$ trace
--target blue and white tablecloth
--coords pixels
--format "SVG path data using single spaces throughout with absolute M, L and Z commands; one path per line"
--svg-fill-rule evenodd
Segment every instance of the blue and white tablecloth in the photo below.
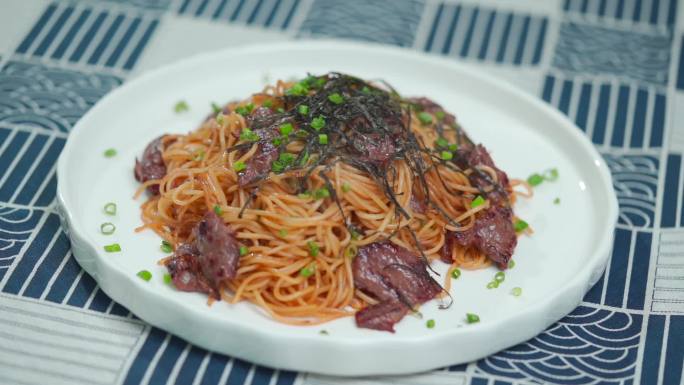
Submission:
M 377 383 L 494 385 L 543 383 L 564 384 L 683 384 L 684 345 L 684 4 L 669 0 L 183 0 L 0 0 L 0 384 L 247 384 L 260 385 Z M 311 37 L 356 39 L 406 47 L 464 62 L 509 80 L 553 105 L 574 120 L 605 158 L 613 174 L 620 210 L 611 261 L 605 274 L 574 312 L 530 341 L 482 360 L 415 376 L 346 380 L 274 370 L 205 351 L 140 321 L 121 306 L 111 301 L 75 262 L 55 211 L 55 162 L 74 123 L 104 94 L 141 72 L 198 52 L 251 43 Z

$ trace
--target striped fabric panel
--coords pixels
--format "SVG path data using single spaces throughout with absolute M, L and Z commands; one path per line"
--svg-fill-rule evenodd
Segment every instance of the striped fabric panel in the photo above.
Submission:
M 570 13 L 574 13 L 582 15 L 590 15 L 605 18 L 630 21 L 638 23 L 671 27 L 675 21 L 677 10 L 677 0 L 563 0 L 563 11 Z
M 302 0 L 181 0 L 178 15 L 202 18 L 213 20 L 231 22 L 268 28 L 284 30 L 288 29 L 291 25 L 292 18 L 301 7 Z
M 572 77 L 568 79 L 551 74 L 546 76 L 541 93 L 542 98 L 569 116 L 596 145 L 604 148 L 637 149 L 662 148 L 665 128 L 666 104 L 666 93 L 658 87 L 638 85 L 633 83 L 624 83 L 617 80 L 604 80 L 593 78 Z
M 616 155 L 604 152 L 603 157 L 611 171 L 613 179 L 613 184 L 619 203 L 619 212 L 618 225 L 630 229 L 647 229 L 655 226 L 654 221 L 656 209 L 656 200 L 658 195 L 659 157 L 641 154 L 637 155 L 626 154 Z
M 424 41 L 417 46 L 427 52 L 482 61 L 510 64 L 518 66 L 525 65 L 538 65 L 542 58 L 549 22 L 548 18 L 499 10 L 449 3 L 440 3 L 433 15 L 427 16 L 432 19 L 430 29 Z
M 32 57 L 38 57 L 61 63 L 75 63 L 98 67 L 125 70 L 132 69 L 158 26 L 159 20 L 156 14 L 147 14 L 136 11 L 112 11 L 92 6 L 88 3 L 68 3 L 54 2 L 49 5 L 25 38 L 16 49 L 16 53 Z
M 678 60 L 676 86 L 677 90 L 684 90 L 684 33 L 680 37 L 680 41 L 679 48 L 680 50 Z
M 676 227 L 684 227 L 684 156 L 680 153 L 670 153 L 667 157 L 667 162 L 665 168 L 665 178 L 661 217 L 661 227 L 669 228 Z
M 652 312 L 669 313 L 675 313 L 684 315 L 684 229 L 672 229 L 663 231 L 659 235 L 659 240 L 656 264 L 655 278 L 653 292 L 653 301 L 651 305 Z

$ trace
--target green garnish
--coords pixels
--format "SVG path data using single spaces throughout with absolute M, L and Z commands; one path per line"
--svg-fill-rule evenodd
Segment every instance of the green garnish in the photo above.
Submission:
M 511 259 L 508 263 L 508 269 L 510 269 L 514 268 L 515 264 L 515 261 Z
M 450 144 L 448 147 L 449 151 L 455 152 L 454 151 L 458 150 L 458 145 L 456 144 Z
M 205 155 L 205 151 L 203 150 L 198 150 L 193 157 L 193 160 L 196 161 L 201 161 L 203 160 Z
M 260 139 L 259 135 L 248 128 L 243 128 L 243 129 L 240 134 L 240 140 L 245 141 L 257 141 Z
M 456 268 L 451 272 L 452 279 L 458 279 L 460 277 L 461 273 L 460 269 Z
M 487 289 L 491 289 L 498 288 L 499 284 L 499 282 L 495 280 L 488 282 L 487 286 Z
M 284 108 L 280 107 L 275 110 L 279 113 L 283 113 L 285 112 Z
M 163 240 L 160 247 L 161 251 L 168 254 L 173 252 L 173 248 L 171 244 L 167 241 L 165 240 Z
M 330 193 L 328 189 L 324 187 L 314 191 L 314 198 L 318 200 L 330 197 Z
M 515 232 L 521 232 L 528 228 L 529 227 L 528 223 L 521 219 L 518 219 L 514 224 L 514 228 Z
M 558 179 L 559 175 L 558 170 L 555 168 L 551 168 L 553 169 L 546 170 L 543 175 L 544 179 L 547 181 L 553 182 L 554 181 Z
M 515 287 L 511 290 L 511 294 L 516 297 L 519 297 L 522 293 L 522 289 L 519 287 Z
M 222 107 L 217 104 L 218 103 L 212 102 L 211 105 L 212 109 L 214 114 L 217 114 L 222 111 Z
M 324 127 L 325 127 L 326 122 L 324 118 L 322 116 L 318 116 L 320 117 L 313 118 L 310 125 L 314 130 L 319 131 Z
M 344 182 L 342 185 L 342 191 L 345 192 L 345 193 L 350 191 L 351 190 L 351 186 L 348 182 Z
M 246 105 L 237 107 L 235 110 L 237 113 L 243 116 L 249 115 L 253 110 L 255 106 L 253 103 L 249 103 Z
M 273 138 L 271 142 L 274 146 L 279 147 L 282 143 L 282 136 L 280 137 Z
M 494 277 L 494 280 L 499 283 L 503 282 L 505 279 L 505 273 L 500 271 L 501 272 L 497 272 Z
M 468 324 L 477 323 L 481 320 L 480 319 L 478 315 L 473 313 L 467 313 L 466 316 L 466 320 Z
M 543 176 L 537 173 L 530 175 L 527 179 L 528 184 L 529 184 L 532 186 L 536 186 L 542 183 L 544 180 Z
M 361 236 L 362 235 L 355 230 L 352 230 L 351 233 L 351 238 L 354 240 L 358 240 Z
M 249 250 L 246 246 L 240 246 L 239 249 L 239 254 L 240 256 L 244 256 L 244 255 L 248 254 Z
M 300 105 L 299 104 L 298 109 L 299 114 L 304 115 L 304 116 L 308 115 L 309 111 L 309 107 L 306 105 Z
M 279 131 L 280 131 L 282 135 L 286 136 L 293 132 L 294 128 L 292 124 L 290 123 L 285 123 L 279 127 Z
M 306 278 L 307 278 L 314 274 L 314 267 L 312 266 L 307 266 L 303 268 L 299 271 L 300 275 Z
M 215 119 L 217 123 L 217 124 L 222 126 L 224 122 L 224 114 L 221 112 L 220 112 L 216 115 Z
M 104 250 L 107 252 L 120 252 L 121 250 L 121 248 L 119 244 L 117 243 L 113 243 L 115 244 L 106 245 L 104 246 Z
M 246 169 L 246 164 L 242 161 L 237 161 L 233 164 L 233 168 L 237 173 Z
M 174 107 L 174 111 L 177 113 L 181 113 L 189 110 L 189 107 L 186 101 L 180 101 L 176 103 Z
M 327 134 L 319 134 L 319 144 L 323 145 L 327 145 L 328 143 L 328 138 Z
M 371 92 L 370 88 L 366 86 L 364 86 L 361 90 L 362 93 L 366 94 L 370 94 Z
M 280 229 L 278 232 L 279 237 L 283 238 L 287 237 L 288 233 L 287 230 L 283 229 Z
M 303 96 L 307 94 L 308 92 L 308 86 L 305 80 L 294 84 L 291 88 L 289 88 L 286 92 L 287 95 L 298 96 Z
M 471 203 L 471 208 L 475 208 L 485 203 L 485 199 L 482 196 L 478 195 Z
M 351 258 L 355 257 L 358 251 L 358 247 L 355 245 L 349 245 L 345 250 L 345 255 L 350 258 Z
M 433 319 L 429 319 L 426 323 L 426 327 L 431 329 L 435 327 L 435 320 Z
M 166 273 L 163 277 L 163 280 L 165 284 L 172 284 L 172 276 L 170 274 Z
M 442 151 L 441 154 L 441 159 L 442 159 L 447 161 L 452 159 L 454 154 L 449 151 Z
M 423 125 L 428 125 L 432 123 L 433 122 L 433 118 L 432 117 L 429 113 L 425 112 L 419 112 L 417 115 L 418 118 Z
M 553 203 L 557 205 L 560 204 L 560 198 L 558 197 L 554 199 Z
M 448 147 L 449 143 L 448 142 L 445 138 L 441 137 L 438 139 L 437 139 L 435 143 L 437 147 L 441 147 L 444 148 Z
M 117 206 L 115 203 L 111 202 L 108 203 L 104 205 L 104 212 L 109 215 L 115 215 L 117 211 Z
M 104 151 L 104 156 L 108 158 L 112 158 L 112 157 L 116 156 L 117 152 L 114 148 L 110 148 Z
M 434 113 L 436 114 L 434 114 L 437 119 L 441 121 L 442 120 L 445 118 L 445 112 L 440 110 L 439 110 Z
M 102 234 L 106 235 L 110 235 L 114 233 L 116 229 L 115 225 L 109 222 L 108 222 L 101 224 L 101 225 L 100 229 Z
M 328 100 L 337 105 L 341 104 L 345 101 L 344 100 L 343 96 L 338 93 L 333 93 L 328 96 Z
M 309 249 L 309 253 L 312 257 L 316 257 L 318 254 L 320 249 L 316 242 L 310 241 L 309 242 L 308 240 L 307 245 Z
M 219 216 L 221 216 L 223 212 L 221 206 L 217 204 L 215 206 L 214 204 L 213 211 Z
M 305 193 L 300 193 L 296 196 L 301 199 L 310 199 L 311 197 L 311 193 L 309 192 L 303 192 Z
M 136 275 L 145 281 L 149 281 L 148 282 L 151 280 L 152 276 L 151 272 L 150 272 L 146 270 L 140 270 Z
M 273 100 L 272 99 L 268 99 L 262 102 L 262 107 L 271 108 L 273 104 Z
M 297 137 L 304 138 L 308 136 L 310 134 L 305 130 L 303 130 L 299 129 L 301 130 L 297 130 L 295 134 Z

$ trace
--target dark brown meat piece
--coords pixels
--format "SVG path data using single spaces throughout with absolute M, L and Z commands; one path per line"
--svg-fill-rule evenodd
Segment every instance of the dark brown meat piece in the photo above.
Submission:
M 438 283 L 431 278 L 426 269 L 428 265 L 417 255 L 401 247 L 388 242 L 368 244 L 360 248 L 352 265 L 355 287 L 365 292 L 381 302 L 357 313 L 356 320 L 358 326 L 368 328 L 393 332 L 393 325 L 414 307 L 435 297 L 442 289 Z
M 353 141 L 353 147 L 359 154 L 359 159 L 363 162 L 368 162 L 378 166 L 384 165 L 394 157 L 396 151 L 396 147 L 391 136 L 387 135 L 373 134 L 359 134 L 354 136 Z
M 218 294 L 207 281 L 201 272 L 201 269 L 198 258 L 198 252 L 195 246 L 190 244 L 184 244 L 179 246 L 170 260 L 166 262 L 167 269 L 172 278 L 174 286 L 179 290 L 189 292 L 196 292 L 205 293 L 215 298 L 218 298 Z
M 164 136 L 161 136 L 150 142 L 144 151 L 140 162 L 136 158 L 134 172 L 136 180 L 142 183 L 146 182 L 150 180 L 160 179 L 164 177 L 166 173 L 166 166 L 162 158 L 163 146 L 162 140 Z M 155 195 L 159 194 L 159 185 L 152 185 L 147 188 L 147 190 L 150 194 Z
M 278 148 L 274 146 L 270 141 L 264 140 L 259 144 L 259 148 L 253 157 L 247 161 L 245 170 L 238 175 L 238 184 L 243 187 L 259 180 L 266 176 L 270 171 L 273 163 L 278 157 Z
M 236 274 L 239 258 L 239 250 L 238 243 L 232 230 L 214 211 L 208 211 L 202 220 L 195 229 L 196 246 L 199 253 L 199 261 L 202 272 L 212 286 L 217 288 L 227 281 L 234 278 Z
M 448 125 L 454 125 L 456 121 L 454 115 L 446 111 L 442 106 L 430 99 L 426 97 L 416 97 L 412 98 L 409 98 L 408 101 L 417 106 L 420 110 L 433 114 L 440 111 L 444 113 L 444 117 L 443 122 Z
M 457 243 L 465 247 L 474 247 L 481 251 L 502 268 L 506 268 L 515 248 L 517 244 L 517 238 L 512 221 L 512 212 L 510 208 L 498 206 L 493 206 L 477 217 L 473 228 L 466 231 L 449 233 L 446 237 L 451 237 Z
M 265 128 L 270 127 L 275 123 L 274 120 L 278 118 L 271 109 L 267 107 L 257 107 L 251 114 L 246 117 L 247 126 L 253 130 L 257 130 Z
M 483 145 L 479 144 L 471 149 L 462 149 L 457 152 L 457 164 L 463 169 L 472 168 L 483 165 L 493 168 L 496 172 L 498 181 L 494 189 L 487 194 L 487 199 L 494 205 L 499 205 L 508 206 L 508 195 L 505 188 L 509 185 L 509 180 L 505 172 L 496 167 L 489 153 Z M 469 178 L 472 184 L 481 189 L 492 187 L 492 180 L 488 178 L 489 174 L 484 175 L 474 171 Z

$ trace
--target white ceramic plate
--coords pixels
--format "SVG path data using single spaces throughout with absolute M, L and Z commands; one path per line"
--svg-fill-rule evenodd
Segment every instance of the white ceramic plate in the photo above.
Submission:
M 599 154 L 571 122 L 551 107 L 507 84 L 454 63 L 404 50 L 375 46 L 322 42 L 302 42 L 233 49 L 198 56 L 146 74 L 109 93 L 79 121 L 70 136 L 58 164 L 58 200 L 77 260 L 109 296 L 146 321 L 205 348 L 268 366 L 343 376 L 410 373 L 478 359 L 531 338 L 571 311 L 602 272 L 608 257 L 618 210 L 609 172 Z M 452 284 L 453 305 L 447 310 L 439 310 L 434 300 L 420 308 L 425 318 L 407 317 L 397 325 L 396 334 L 356 328 L 351 317 L 315 327 L 296 327 L 275 323 L 252 305 L 217 303 L 208 308 L 205 295 L 178 292 L 162 281 L 164 270 L 158 266 L 160 239 L 151 232 L 136 233 L 132 230 L 140 224 L 139 201 L 131 199 L 137 186 L 133 176 L 134 157 L 139 156 L 148 142 L 162 133 L 183 133 L 195 128 L 210 111 L 210 102 L 243 98 L 262 88 L 266 74 L 271 79 L 301 77 L 308 72 L 321 73 L 336 70 L 366 78 L 385 79 L 404 95 L 428 95 L 453 112 L 474 140 L 484 143 L 491 151 L 496 163 L 512 177 L 522 177 L 555 166 L 561 174 L 557 182 L 539 185 L 532 200 L 521 200 L 514 210 L 536 230 L 533 236 L 521 238 L 514 256 L 515 268 L 507 272 L 505 282 L 496 290 L 485 289 L 495 273 L 495 268 L 465 273 Z M 99 233 L 101 222 L 115 222 L 118 231 L 109 237 Z M 119 205 L 116 217 L 104 215 L 102 206 L 110 201 Z M 172 106 L 185 99 L 191 107 L 189 113 L 175 114 Z M 121 253 L 105 253 L 102 245 L 117 242 L 124 248 Z M 481 323 L 468 325 L 464 319 L 467 312 L 479 314 Z M 154 273 L 149 283 L 135 276 L 143 268 Z M 103 151 L 113 146 L 119 153 L 113 158 L 104 158 Z M 513 286 L 524 289 L 521 297 L 509 295 Z M 426 318 L 437 321 L 433 329 L 426 328 Z M 447 266 L 439 262 L 434 265 L 442 274 Z M 552 203 L 557 196 L 561 204 Z

